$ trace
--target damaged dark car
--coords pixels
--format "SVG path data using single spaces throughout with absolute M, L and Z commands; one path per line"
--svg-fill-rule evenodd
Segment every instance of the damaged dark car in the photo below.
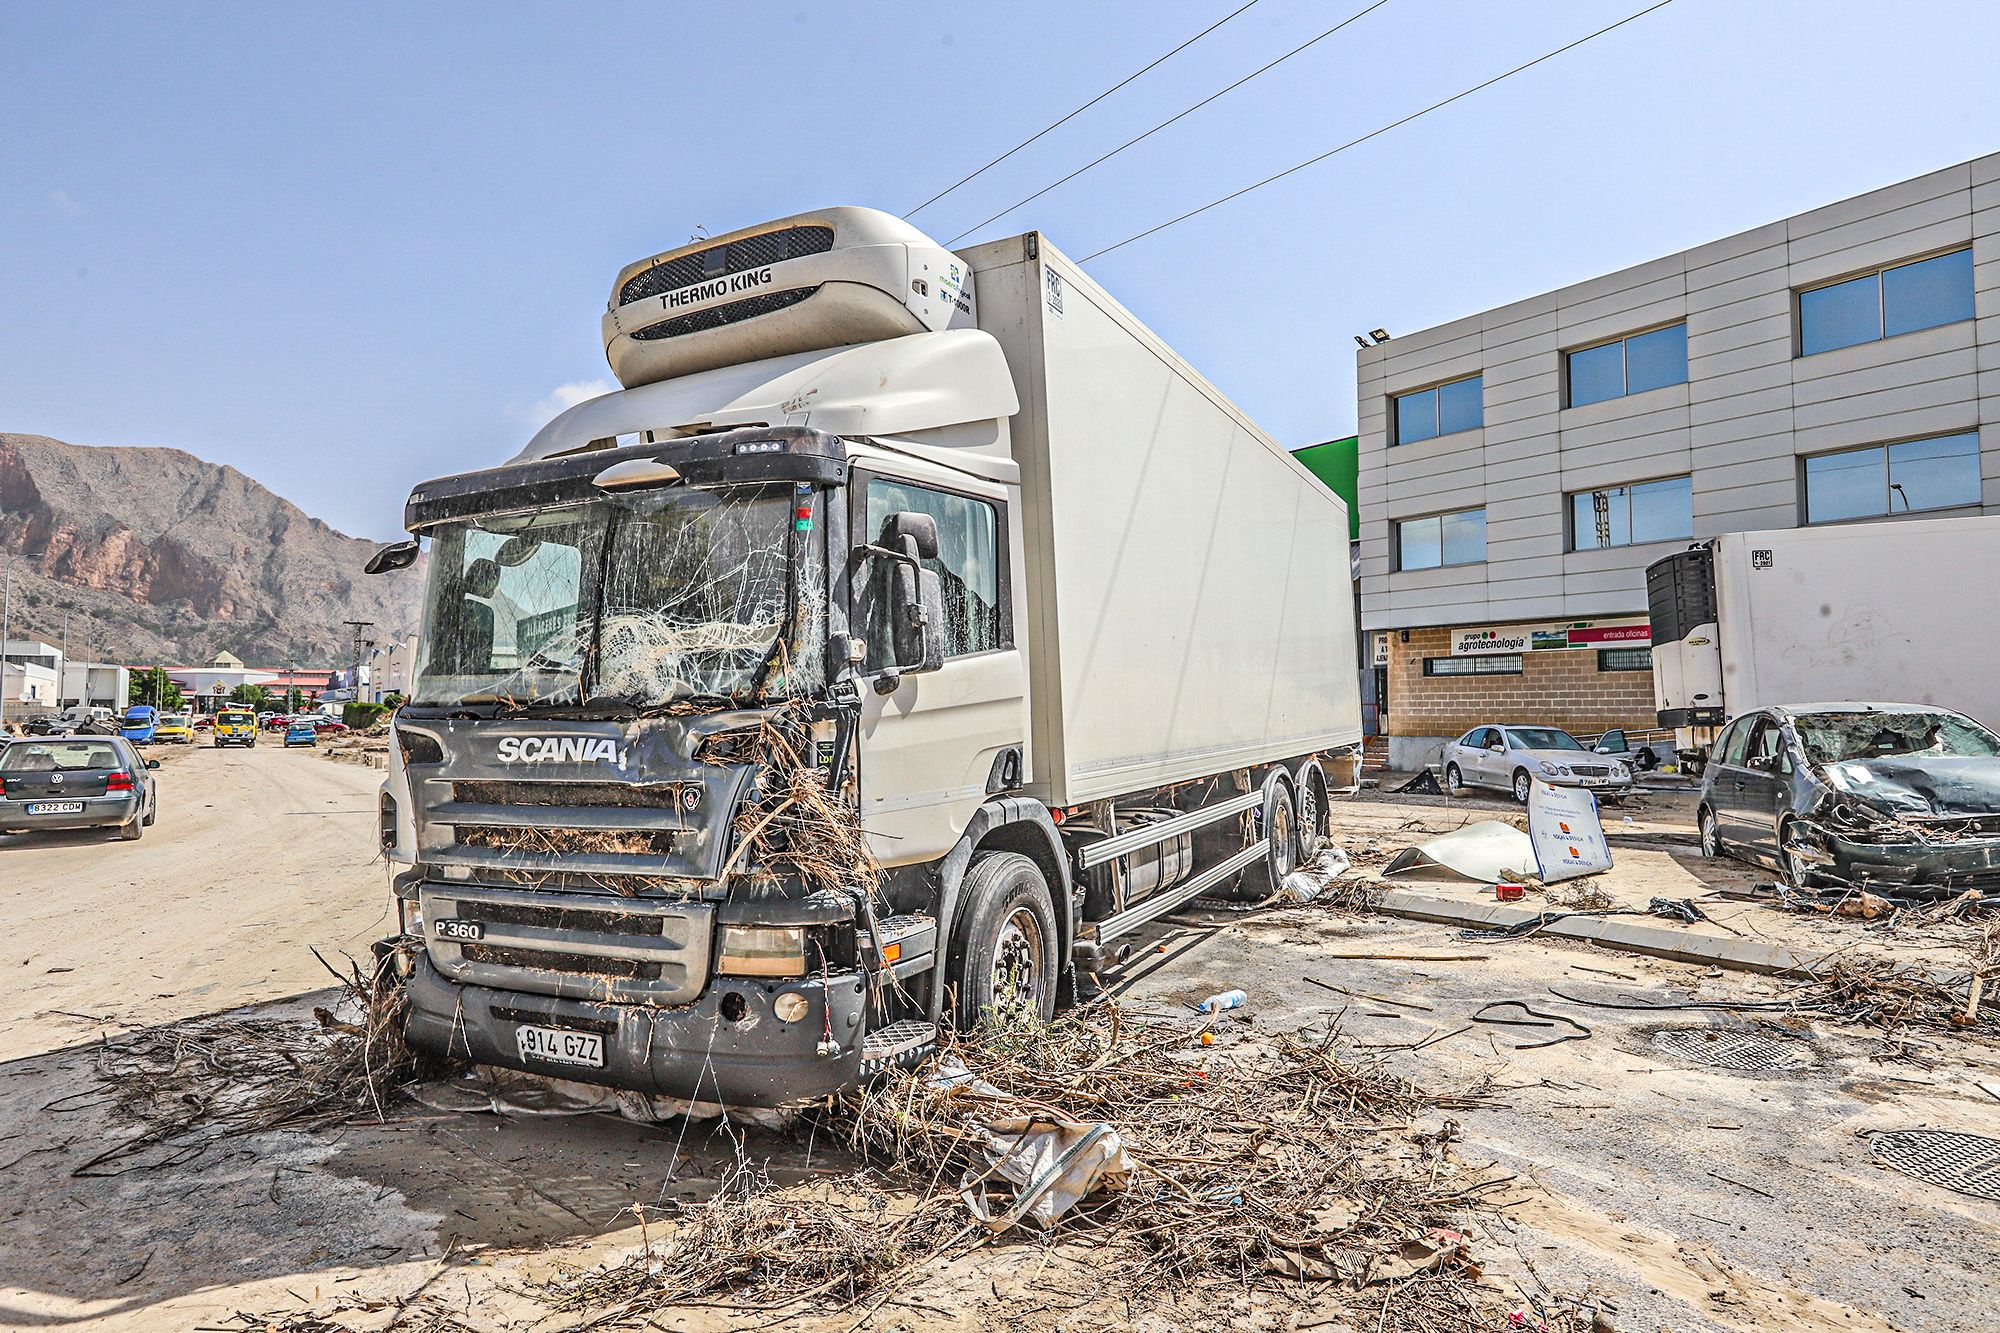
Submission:
M 1703 781 L 1697 813 L 1702 852 L 1765 863 L 1777 869 L 1793 889 L 1859 888 L 1893 898 L 1928 900 L 1972 892 L 2000 896 L 2000 736 L 1963 714 L 1931 706 L 1884 703 L 1833 703 L 1760 709 L 1735 718 L 1717 739 Z

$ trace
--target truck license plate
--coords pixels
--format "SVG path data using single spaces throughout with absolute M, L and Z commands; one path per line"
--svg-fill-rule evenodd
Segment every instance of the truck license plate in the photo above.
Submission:
M 85 805 L 79 801 L 63 801 L 61 802 L 39 802 L 29 804 L 27 810 L 29 815 L 46 814 L 67 814 L 82 813 Z
M 532 1026 L 517 1027 L 517 1044 L 521 1058 L 600 1068 L 604 1065 L 602 1038 L 599 1034 Z
M 433 923 L 434 935 L 441 940 L 464 941 L 477 941 L 483 938 L 483 923 L 471 920 L 452 918 L 440 918 Z

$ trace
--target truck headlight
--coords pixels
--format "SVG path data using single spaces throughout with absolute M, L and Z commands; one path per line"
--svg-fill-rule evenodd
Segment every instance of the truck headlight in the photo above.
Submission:
M 805 928 L 800 926 L 722 925 L 719 931 L 715 972 L 725 975 L 765 977 L 797 977 L 805 975 Z
M 396 901 L 399 921 L 399 929 L 402 934 L 414 936 L 420 938 L 424 937 L 424 926 L 419 899 L 398 897 Z

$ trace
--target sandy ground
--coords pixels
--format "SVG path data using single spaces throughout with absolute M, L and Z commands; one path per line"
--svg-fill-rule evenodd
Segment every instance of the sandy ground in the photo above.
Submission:
M 92 1075 L 97 1037 L 255 1002 L 303 1014 L 328 979 L 312 951 L 360 954 L 384 927 L 385 869 L 372 859 L 375 771 L 262 745 L 255 751 L 166 751 L 159 822 L 138 845 L 83 834 L 0 840 L 0 881 L 16 975 L 0 1014 L 0 1328 L 241 1329 L 236 1313 L 346 1309 L 343 1327 L 412 1327 L 392 1303 L 423 1293 L 476 1329 L 571 1327 L 515 1294 L 524 1281 L 629 1253 L 641 1239 L 629 1206 L 703 1197 L 739 1159 L 797 1181 L 850 1166 L 826 1144 L 754 1132 L 737 1141 L 710 1124 L 452 1115 L 406 1105 L 386 1125 L 245 1136 L 183 1161 L 155 1151 L 102 1176 L 71 1171 L 124 1134 Z M 1238 985 L 1252 1004 L 1221 1022 L 1222 1042 L 1337 1022 L 1357 1046 L 1438 1087 L 1491 1082 L 1490 1105 L 1458 1116 L 1461 1158 L 1516 1176 L 1502 1207 L 1473 1221 L 1491 1268 L 1529 1293 L 1598 1300 L 1613 1330 L 1992 1330 L 2000 1206 L 1874 1167 L 1865 1133 L 1924 1125 L 2000 1136 L 2000 1052 L 1953 1037 L 1901 1047 L 1860 1032 L 1757 1014 L 1601 1010 L 1549 992 L 1618 1003 L 1770 998 L 1783 983 L 1548 941 L 1466 941 L 1454 929 L 1314 907 L 1248 914 L 1196 908 L 1155 926 L 1114 988 L 1135 1013 L 1192 1025 L 1187 1002 Z M 940 1267 L 917 1289 L 875 1308 L 791 1312 L 797 1328 L 1123 1328 L 1135 1320 L 1076 1245 L 1015 1242 Z M 1653 1041 L 1668 1027 L 1770 1031 L 1806 1044 L 1811 1062 L 1791 1074 L 1738 1074 L 1668 1057 Z M 1696 891 L 1757 873 L 1683 860 L 1684 813 L 1665 805 L 1633 810 L 1632 852 L 1654 850 L 1665 863 L 1622 855 L 1617 896 L 1634 891 L 1623 877 L 1685 876 Z M 1409 822 L 1458 823 L 1467 808 L 1372 799 L 1339 806 L 1350 843 L 1422 836 Z M 1571 1016 L 1589 1038 L 1525 1051 L 1548 1031 L 1475 1022 L 1480 1006 L 1510 998 Z M 690 1330 L 770 1328 L 777 1315 L 685 1307 L 658 1326 Z M 1261 1327 L 1314 1327 L 1310 1292 L 1298 1309 L 1262 1310 Z M 1444 953 L 1451 962 L 1348 957 L 1342 955 Z

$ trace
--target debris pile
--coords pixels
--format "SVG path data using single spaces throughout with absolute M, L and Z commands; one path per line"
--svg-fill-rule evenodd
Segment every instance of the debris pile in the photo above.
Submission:
M 77 1175 L 115 1175 L 142 1165 L 157 1166 L 197 1155 L 214 1137 L 290 1127 L 317 1128 L 355 1119 L 381 1120 L 403 1087 L 444 1072 L 443 1064 L 408 1047 L 402 1031 L 407 995 L 387 961 L 367 975 L 356 965 L 338 976 L 344 992 L 332 1007 L 315 1007 L 312 1027 L 290 1018 L 203 1018 L 107 1040 L 97 1058 L 96 1076 L 112 1088 L 117 1112 L 141 1126 L 139 1132 L 106 1149 L 75 1170 Z M 140 1162 L 139 1156 L 157 1145 L 175 1149 L 164 1162 Z
M 1970 977 L 1940 978 L 1913 967 L 1902 967 L 1887 958 L 1838 960 L 1810 989 L 1810 1007 L 1826 1010 L 1843 1020 L 1893 1032 L 1908 1028 L 1978 1029 L 2000 1035 L 2000 995 L 1988 992 L 1984 969 L 1976 967 Z
M 1355 1310 L 1395 1328 L 1420 1328 L 1444 1312 L 1473 1327 L 1494 1308 L 1456 1212 L 1502 1181 L 1471 1179 L 1450 1160 L 1451 1120 L 1420 1129 L 1416 1116 L 1480 1103 L 1481 1088 L 1439 1094 L 1339 1051 L 1339 1033 L 1294 1034 L 1227 1047 L 1201 1044 L 1211 1025 L 1134 1023 L 1110 1005 L 1091 1005 L 1045 1025 L 1017 1021 L 951 1041 L 925 1064 L 834 1100 L 820 1115 L 821 1131 L 842 1134 L 867 1168 L 846 1181 L 772 1189 L 746 1174 L 713 1198 L 678 1215 L 663 1242 L 649 1232 L 643 1253 L 618 1266 L 562 1277 L 546 1293 L 561 1308 L 626 1319 L 720 1292 L 784 1302 L 831 1294 L 850 1301 L 893 1295 L 930 1262 L 1029 1227 L 1057 1232 L 1121 1295 L 1151 1304 L 1209 1285 L 1296 1291 L 1307 1280 L 1323 1300 L 1347 1292 Z M 1039 1131 L 1055 1132 L 1070 1154 L 1018 1155 L 1012 1149 Z M 1082 1193 L 1072 1163 L 1081 1156 L 1105 1168 Z

